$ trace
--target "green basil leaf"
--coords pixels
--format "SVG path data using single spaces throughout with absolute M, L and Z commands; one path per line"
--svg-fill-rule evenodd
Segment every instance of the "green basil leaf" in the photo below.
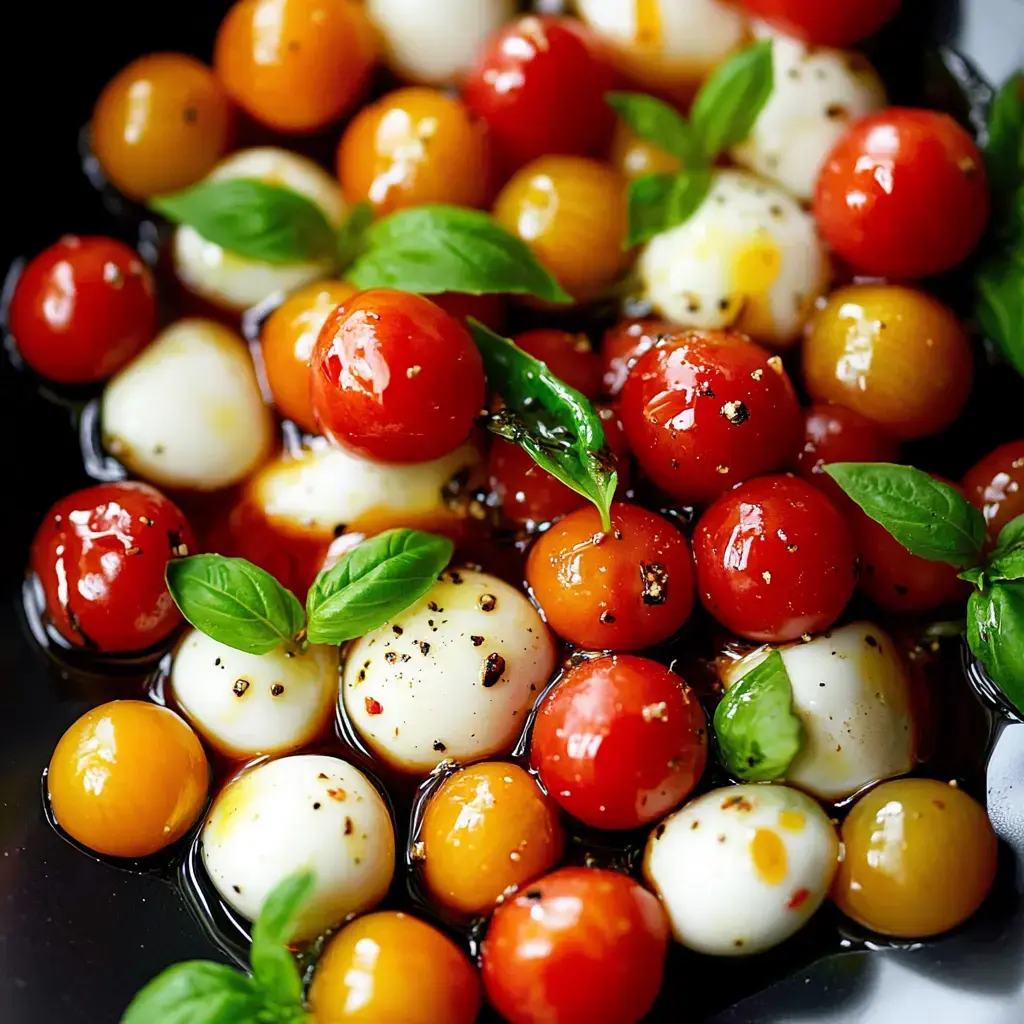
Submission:
M 505 409 L 490 418 L 489 428 L 503 438 L 521 446 L 536 463 L 567 486 L 595 504 L 601 515 L 603 530 L 610 530 L 610 506 L 617 484 L 617 474 L 606 450 L 604 433 L 600 418 L 586 398 L 553 375 L 545 364 L 526 353 L 511 341 L 496 334 L 470 317 L 469 327 L 482 356 L 488 381 L 506 402 Z
M 962 569 L 979 565 L 987 538 L 984 517 L 955 488 L 913 467 L 881 463 L 832 463 L 822 468 L 866 514 L 879 523 L 908 551 L 926 559 L 946 562 Z
M 743 50 L 717 67 L 700 88 L 690 112 L 690 122 L 695 144 L 701 148 L 707 164 L 711 164 L 719 154 L 745 140 L 771 94 L 773 86 L 773 68 L 772 41 L 765 40 Z
M 1024 514 L 1007 523 L 999 533 L 996 546 L 990 555 L 984 570 L 985 577 L 990 580 L 1014 580 L 1024 578 Z
M 425 294 L 456 292 L 472 294 L 528 294 L 552 303 L 569 303 L 573 300 L 543 266 L 524 242 L 508 233 L 486 213 L 456 206 L 429 204 L 394 212 L 372 223 L 364 235 L 365 249 L 349 269 L 345 277 L 359 288 L 389 287 Z
M 1019 71 L 1006 81 L 993 98 L 988 119 L 988 140 L 985 149 L 986 163 L 991 187 L 994 194 L 1008 199 L 1024 181 L 1024 71 Z
M 448 563 L 453 552 L 453 543 L 447 538 L 411 529 L 393 529 L 367 540 L 357 546 L 334 567 L 319 574 L 307 596 L 308 621 L 307 636 L 310 642 L 336 644 L 360 636 L 382 625 L 426 594 Z
M 274 264 L 286 264 L 333 259 L 336 251 L 334 230 L 319 206 L 304 196 L 285 188 L 250 179 L 206 180 L 177 193 L 151 198 L 149 206 L 172 222 L 191 226 L 205 239 L 241 256 Z
M 792 709 L 792 687 L 780 653 L 773 651 L 729 689 L 715 711 L 714 724 L 718 747 L 726 767 L 733 776 L 744 781 L 766 781 L 783 777 L 801 748 L 803 734 L 801 722 Z
M 635 135 L 658 146 L 686 163 L 691 151 L 690 129 L 684 117 L 672 106 L 645 93 L 613 92 L 606 95 L 606 102 L 612 106 Z
M 227 646 L 253 654 L 264 654 L 292 641 L 304 626 L 304 611 L 296 597 L 268 573 L 244 559 L 204 554 L 169 560 L 166 570 L 166 578 L 170 594 L 187 621 L 202 632 Z
M 351 265 L 354 260 L 364 251 L 366 232 L 373 219 L 373 208 L 367 201 L 361 201 L 352 207 L 338 233 L 336 245 L 339 265 L 343 270 Z
M 628 215 L 629 227 L 626 242 L 628 248 L 682 224 L 694 214 L 706 198 L 712 183 L 712 171 L 699 168 L 675 174 L 646 175 L 630 182 L 628 192 Z
M 970 648 L 983 665 L 991 678 L 1017 709 L 1024 713 L 1024 581 L 995 582 L 984 592 L 976 590 L 970 596 L 967 607 L 967 637 Z
M 303 991 L 302 979 L 295 960 L 288 948 L 292 930 L 303 906 L 313 891 L 315 880 L 313 873 L 307 870 L 285 878 L 269 894 L 253 927 L 250 957 L 254 980 L 270 1001 L 284 1008 L 301 1008 Z
M 975 305 L 975 317 L 983 333 L 998 345 L 1007 359 L 1020 374 L 1024 375 L 1024 242 L 1021 242 L 1021 252 L 1000 255 L 987 260 L 980 268 L 975 277 L 976 300 Z
M 248 1024 L 263 1019 L 259 1015 L 264 1008 L 264 1002 L 258 988 L 249 977 L 225 965 L 203 961 L 191 961 L 174 965 L 160 974 L 139 991 L 121 1018 L 121 1024 Z
M 668 228 L 673 228 L 686 222 L 702 204 L 710 191 L 712 180 L 712 172 L 705 169 L 697 169 L 676 175 L 674 184 L 668 198 Z
M 1024 543 L 1024 513 L 1006 523 L 999 533 L 997 540 L 997 551 L 1019 545 Z
M 979 589 L 983 590 L 987 588 L 988 582 L 985 569 L 977 566 L 964 570 L 958 574 L 958 578 L 971 583 Z

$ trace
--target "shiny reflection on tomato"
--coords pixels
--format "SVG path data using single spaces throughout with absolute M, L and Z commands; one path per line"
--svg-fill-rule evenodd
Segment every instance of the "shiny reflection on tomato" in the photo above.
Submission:
M 996 540 L 1003 526 L 1024 512 L 1024 440 L 1014 440 L 1001 445 L 979 460 L 964 476 L 962 484 L 968 500 L 983 512 L 991 539 Z
M 610 154 L 610 162 L 626 178 L 631 180 L 653 174 L 676 173 L 680 170 L 680 160 L 651 142 L 636 135 L 621 120 L 616 127 Z

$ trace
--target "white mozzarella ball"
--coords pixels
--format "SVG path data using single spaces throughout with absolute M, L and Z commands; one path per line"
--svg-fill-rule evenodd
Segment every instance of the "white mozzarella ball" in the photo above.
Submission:
M 403 771 L 426 773 L 446 758 L 469 762 L 505 753 L 513 746 L 535 697 L 547 682 L 555 665 L 556 647 L 541 617 L 523 594 L 496 577 L 475 570 L 447 571 L 424 597 L 385 625 L 356 641 L 346 653 L 342 689 L 345 710 L 356 731 L 375 754 Z
M 237 334 L 212 320 L 186 318 L 163 330 L 145 350 L 109 381 L 103 393 L 101 415 L 103 443 L 108 451 L 124 464 L 131 473 L 159 486 L 205 491 L 223 488 L 241 480 L 266 458 L 273 441 L 273 415 L 263 399 L 247 346 Z
M 786 781 L 825 800 L 838 801 L 878 781 L 910 771 L 914 763 L 915 740 L 910 682 L 895 644 L 885 632 L 871 623 L 856 622 L 803 642 L 778 647 L 792 687 L 793 707 L 803 726 L 803 746 L 786 773 Z M 762 648 L 720 670 L 724 687 L 731 687 L 768 655 L 769 648 Z
M 611 44 L 628 73 L 638 82 L 651 87 L 692 88 L 717 64 L 746 41 L 749 28 L 739 7 L 720 0 L 577 0 L 577 9 L 580 16 L 596 33 Z
M 370 532 L 401 526 L 418 526 L 424 529 L 436 529 L 453 517 L 444 500 L 444 489 L 455 478 L 472 472 L 480 462 L 479 451 L 469 442 L 438 459 L 416 464 L 386 464 L 374 462 L 329 444 L 320 437 L 298 452 L 286 453 L 266 465 L 251 481 L 248 490 L 251 500 L 270 522 L 289 530 L 331 537 L 339 526 Z
M 688 221 L 651 239 L 640 255 L 638 269 L 645 296 L 659 314 L 683 326 L 702 329 L 733 327 L 768 345 L 781 346 L 796 341 L 819 296 L 826 290 L 830 274 L 829 259 L 811 216 L 783 191 L 744 171 L 716 172 L 710 193 Z
M 813 197 L 819 172 L 828 154 L 852 121 L 882 108 L 886 102 L 884 87 L 871 65 L 858 54 L 820 47 L 809 47 L 801 41 L 773 34 L 773 90 L 746 140 L 730 152 L 734 161 L 778 183 L 799 199 L 807 201 Z
M 290 940 L 313 940 L 319 933 L 377 905 L 384 898 L 394 874 L 395 846 L 393 823 L 379 792 L 362 772 L 339 758 L 321 755 L 293 755 L 263 763 L 238 775 L 215 799 L 202 832 L 203 863 L 219 894 L 232 908 L 250 920 L 256 919 L 270 891 L 288 875 L 310 868 L 316 877 L 313 893 L 302 909 Z
M 691 802 L 658 825 L 648 840 L 643 863 L 646 879 L 664 903 L 676 941 L 705 955 L 736 956 L 763 952 L 786 940 L 804 925 L 824 901 L 838 865 L 839 849 L 835 828 L 818 805 L 800 791 L 776 784 L 719 788 Z
M 454 81 L 472 66 L 487 40 L 515 15 L 516 0 L 432 0 L 428 3 L 418 0 L 367 0 L 367 12 L 380 33 L 384 43 L 388 64 L 395 73 L 406 81 L 423 84 L 441 84 Z
M 280 649 L 264 655 L 248 654 L 227 646 L 194 629 L 185 635 L 174 653 L 169 679 L 171 694 L 194 728 L 210 743 L 232 758 L 241 759 L 263 754 L 279 754 L 295 750 L 314 739 L 333 718 L 339 683 L 338 648 L 315 644 L 300 654 Z
M 259 303 L 275 292 L 288 293 L 305 284 L 330 276 L 333 269 L 330 261 L 273 264 L 237 255 L 204 238 L 190 226 L 179 226 L 175 231 L 173 249 L 175 274 L 193 292 L 224 309 L 241 310 Z M 312 160 L 273 146 L 238 151 L 220 163 L 205 180 L 252 179 L 291 190 L 309 199 L 318 206 L 336 229 L 342 223 L 346 210 L 337 182 Z

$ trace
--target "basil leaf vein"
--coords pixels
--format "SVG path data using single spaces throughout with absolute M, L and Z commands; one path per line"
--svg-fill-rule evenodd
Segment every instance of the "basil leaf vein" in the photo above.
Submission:
M 134 998 L 121 1018 L 121 1024 L 240 1024 L 256 1021 L 264 1005 L 259 991 L 251 979 L 226 965 L 203 961 L 190 961 L 173 965 L 148 983 Z
M 1024 713 L 1024 581 L 997 581 L 984 591 L 976 590 L 970 596 L 967 607 L 967 637 L 970 648 L 983 665 L 991 678 L 1018 710 Z

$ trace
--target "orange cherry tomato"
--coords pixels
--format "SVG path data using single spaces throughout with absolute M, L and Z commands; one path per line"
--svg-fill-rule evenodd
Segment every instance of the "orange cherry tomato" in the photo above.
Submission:
M 1024 440 L 1015 440 L 999 446 L 980 460 L 967 472 L 962 482 L 966 497 L 984 513 L 991 540 L 996 540 L 1003 526 L 1024 512 Z
M 278 132 L 308 134 L 333 122 L 354 106 L 367 82 L 378 55 L 378 38 L 361 4 L 352 0 L 236 0 L 222 22 L 215 41 L 214 62 L 216 72 L 231 98 L 254 119 Z
M 616 127 L 610 154 L 610 162 L 624 177 L 631 180 L 653 174 L 668 173 L 677 173 L 680 169 L 680 161 L 672 155 L 649 141 L 634 134 L 621 120 Z
M 426 203 L 446 203 L 471 207 L 486 206 L 491 196 L 490 154 L 486 126 L 461 101 L 438 90 L 422 87 L 400 88 L 361 110 L 346 128 L 337 151 L 337 170 L 343 193 L 350 202 L 368 201 L 379 214 Z
M 90 128 L 91 148 L 108 180 L 125 195 L 136 200 L 183 189 L 204 177 L 229 148 L 233 131 L 233 114 L 228 96 L 212 71 L 194 57 L 177 53 L 158 53 L 138 58 L 123 69 L 105 86 L 94 108 Z
M 51 758 L 47 779 L 51 808 L 59 824 L 72 838 L 93 851 L 115 857 L 136 858 L 152 855 L 182 837 L 199 817 L 205 803 L 209 784 L 209 765 L 199 740 L 182 718 L 166 708 L 145 701 L 121 700 L 104 704 L 84 714 L 63 734 Z
M 321 281 L 306 286 L 289 297 L 268 317 L 261 331 L 261 351 L 268 382 L 275 404 L 281 415 L 291 420 L 308 433 L 318 433 L 310 396 L 309 361 L 320 330 L 333 310 L 357 293 L 357 289 L 349 283 L 341 281 Z

